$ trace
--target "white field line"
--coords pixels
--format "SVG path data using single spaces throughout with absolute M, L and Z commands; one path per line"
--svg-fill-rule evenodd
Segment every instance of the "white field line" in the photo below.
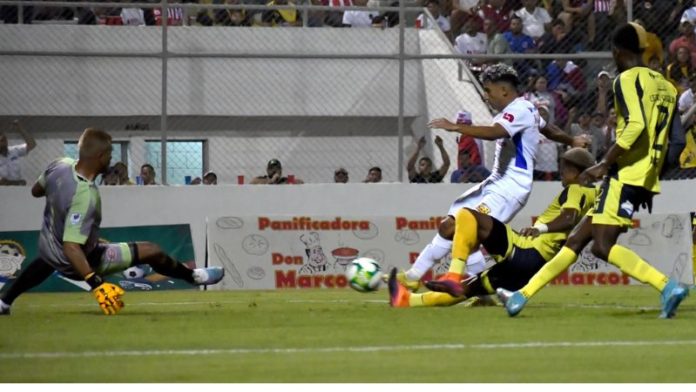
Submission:
M 168 306 L 207 305 L 230 304 L 246 304 L 253 302 L 253 298 L 248 300 L 228 300 L 220 301 L 216 300 L 198 301 L 160 302 L 128 302 L 126 299 L 126 304 L 129 308 L 133 307 Z M 560 306 L 551 305 L 539 302 L 538 307 L 588 308 L 589 309 L 629 309 L 644 310 L 648 311 L 653 310 L 660 310 L 661 308 L 657 306 L 630 306 L 617 304 L 605 305 L 598 304 L 596 305 L 567 303 Z M 388 300 L 384 299 L 354 300 L 338 299 L 340 300 L 313 300 L 292 299 L 281 301 L 287 303 L 312 303 L 339 304 L 360 303 L 387 304 Z M 94 307 L 96 304 L 88 303 L 75 303 L 64 302 L 60 303 L 36 304 L 19 305 L 31 308 L 55 308 L 84 307 Z M 536 304 L 531 304 L 527 307 L 537 307 Z M 272 300 L 270 302 L 282 302 Z
M 373 346 L 333 347 L 315 348 L 252 348 L 167 350 L 141 350 L 66 352 L 0 353 L 0 360 L 33 359 L 58 359 L 75 358 L 108 357 L 147 356 L 153 357 L 162 356 L 201 356 L 224 355 L 265 354 L 296 354 L 347 353 L 380 352 L 406 351 L 449 350 L 489 350 L 512 349 L 566 348 L 607 347 L 622 347 L 696 345 L 696 340 L 684 340 L 668 341 L 597 341 L 575 342 L 520 342 L 481 344 L 463 344 L 459 343 L 447 344 L 413 345 Z

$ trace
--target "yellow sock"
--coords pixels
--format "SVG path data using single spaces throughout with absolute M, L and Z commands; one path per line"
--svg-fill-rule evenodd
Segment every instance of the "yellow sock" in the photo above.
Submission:
M 455 232 L 452 245 L 452 258 L 449 271 L 458 274 L 463 274 L 466 270 L 466 261 L 477 242 L 477 222 L 475 217 L 472 212 L 465 208 L 461 208 L 455 216 Z
M 420 294 L 411 294 L 409 301 L 409 307 L 423 307 L 446 306 L 450 306 L 462 301 L 463 299 L 456 298 L 446 293 L 428 291 L 424 293 Z
M 451 258 L 450 265 L 447 273 L 453 273 L 461 275 L 466 271 L 466 263 L 467 263 L 466 259 Z
M 495 290 L 490 282 L 488 275 L 488 271 L 489 270 L 485 271 L 480 275 L 481 283 L 483 287 L 487 292 L 489 294 L 495 294 L 496 290 Z
M 629 249 L 619 245 L 614 245 L 610 250 L 607 261 L 619 267 L 621 271 L 642 282 L 649 284 L 661 292 L 668 282 L 668 277 L 653 267 L 645 261 L 636 253 Z
M 477 240 L 477 222 L 475 217 L 472 212 L 465 208 L 461 208 L 457 213 L 455 217 L 455 231 L 452 248 L 452 258 L 466 260 L 469 256 L 472 249 L 476 246 Z
M 564 246 L 557 254 L 540 269 L 520 291 L 526 298 L 530 298 L 538 292 L 542 288 L 577 260 L 577 256 L 573 250 Z

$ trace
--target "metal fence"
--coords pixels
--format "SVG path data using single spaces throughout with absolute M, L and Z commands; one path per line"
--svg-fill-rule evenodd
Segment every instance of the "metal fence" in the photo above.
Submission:
M 448 1 L 426 3 L 352 0 L 272 1 L 213 0 L 173 2 L 0 1 L 0 61 L 5 65 L 0 103 L 0 125 L 4 130 L 17 117 L 39 142 L 23 163 L 24 178 L 34 178 L 51 158 L 74 152 L 74 143 L 84 127 L 93 126 L 109 129 L 119 147 L 113 161 L 125 161 L 134 180 L 145 162 L 155 167 L 158 184 L 184 184 L 214 170 L 220 183 L 248 183 L 267 173 L 267 162 L 276 159 L 291 182 L 334 182 L 337 169 L 345 168 L 350 182 L 365 181 L 372 167 L 381 167 L 383 181 L 409 181 L 407 166 L 412 156 L 430 156 L 437 171 L 447 159 L 451 162 L 443 182 L 450 182 L 453 172 L 470 159 L 454 134 L 426 129 L 427 120 L 440 117 L 456 118 L 459 111 L 469 110 L 475 123 L 489 124 L 492 114 L 482 100 L 476 75 L 489 64 L 502 60 L 515 66 L 522 77 L 524 95 L 549 111 L 552 121 L 572 134 L 586 133 L 593 136 L 593 152 L 600 157 L 612 137 L 611 94 L 605 82 L 614 75 L 609 47 L 610 29 L 618 22 L 640 18 L 656 47 L 646 52 L 646 64 L 665 73 L 684 93 L 690 89 L 691 57 L 677 54 L 692 32 L 690 5 L 669 1 L 649 2 L 597 1 L 565 10 L 559 1 L 538 2 L 549 18 L 523 1 L 461 1 L 457 9 Z M 536 165 L 538 180 L 557 179 L 558 157 L 563 147 L 547 140 L 539 146 Z M 683 169 L 670 174 L 673 179 L 691 177 L 693 161 L 685 152 Z M 493 151 L 490 143 L 478 143 L 483 164 L 490 166 Z M 12 144 L 22 141 L 18 133 L 8 132 Z M 418 141 L 425 135 L 426 145 L 418 152 Z M 460 174 L 472 172 L 463 168 L 455 177 L 475 180 Z M 436 145 L 437 135 L 443 139 L 442 150 Z

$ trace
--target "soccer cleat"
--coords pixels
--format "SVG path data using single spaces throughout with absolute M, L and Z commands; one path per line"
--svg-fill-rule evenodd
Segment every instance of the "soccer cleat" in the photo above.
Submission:
M 528 300 L 518 291 L 512 292 L 499 287 L 496 291 L 498 297 L 505 307 L 510 317 L 513 317 L 520 313 L 526 304 Z
M 210 285 L 215 284 L 222 280 L 224 276 L 224 269 L 220 267 L 210 267 L 206 268 L 199 268 L 193 270 L 193 277 L 195 284 L 202 285 Z
M 673 318 L 676 314 L 676 310 L 683 299 L 687 297 L 689 293 L 688 289 L 679 285 L 677 281 L 670 279 L 661 294 L 662 311 L 659 317 L 664 319 Z
M 395 307 L 408 307 L 409 305 L 410 292 L 403 286 L 399 282 L 396 276 L 397 274 L 397 269 L 393 268 L 390 272 L 388 281 L 388 285 L 390 298 L 390 306 Z
M 449 272 L 444 275 L 438 279 L 426 282 L 425 285 L 429 290 L 439 292 L 443 292 L 448 294 L 456 298 L 464 296 L 464 289 L 462 281 L 462 275 L 454 273 Z
M 411 292 L 415 292 L 419 290 L 421 286 L 420 280 L 410 280 L 406 277 L 406 273 L 403 271 L 398 271 L 396 277 L 397 281 L 403 286 Z M 387 284 L 389 279 L 389 274 L 384 274 L 382 277 L 382 281 Z

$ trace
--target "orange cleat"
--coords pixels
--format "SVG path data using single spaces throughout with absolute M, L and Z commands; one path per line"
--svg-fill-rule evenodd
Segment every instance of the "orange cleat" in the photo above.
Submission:
M 426 282 L 425 285 L 429 290 L 439 292 L 443 292 L 448 294 L 456 298 L 464 296 L 464 288 L 462 282 L 464 277 L 460 274 L 451 272 L 448 272 L 436 280 Z
M 389 276 L 388 285 L 390 297 L 390 307 L 409 307 L 409 301 L 411 292 L 402 285 L 399 282 L 397 278 L 397 269 L 393 268 L 390 272 Z

